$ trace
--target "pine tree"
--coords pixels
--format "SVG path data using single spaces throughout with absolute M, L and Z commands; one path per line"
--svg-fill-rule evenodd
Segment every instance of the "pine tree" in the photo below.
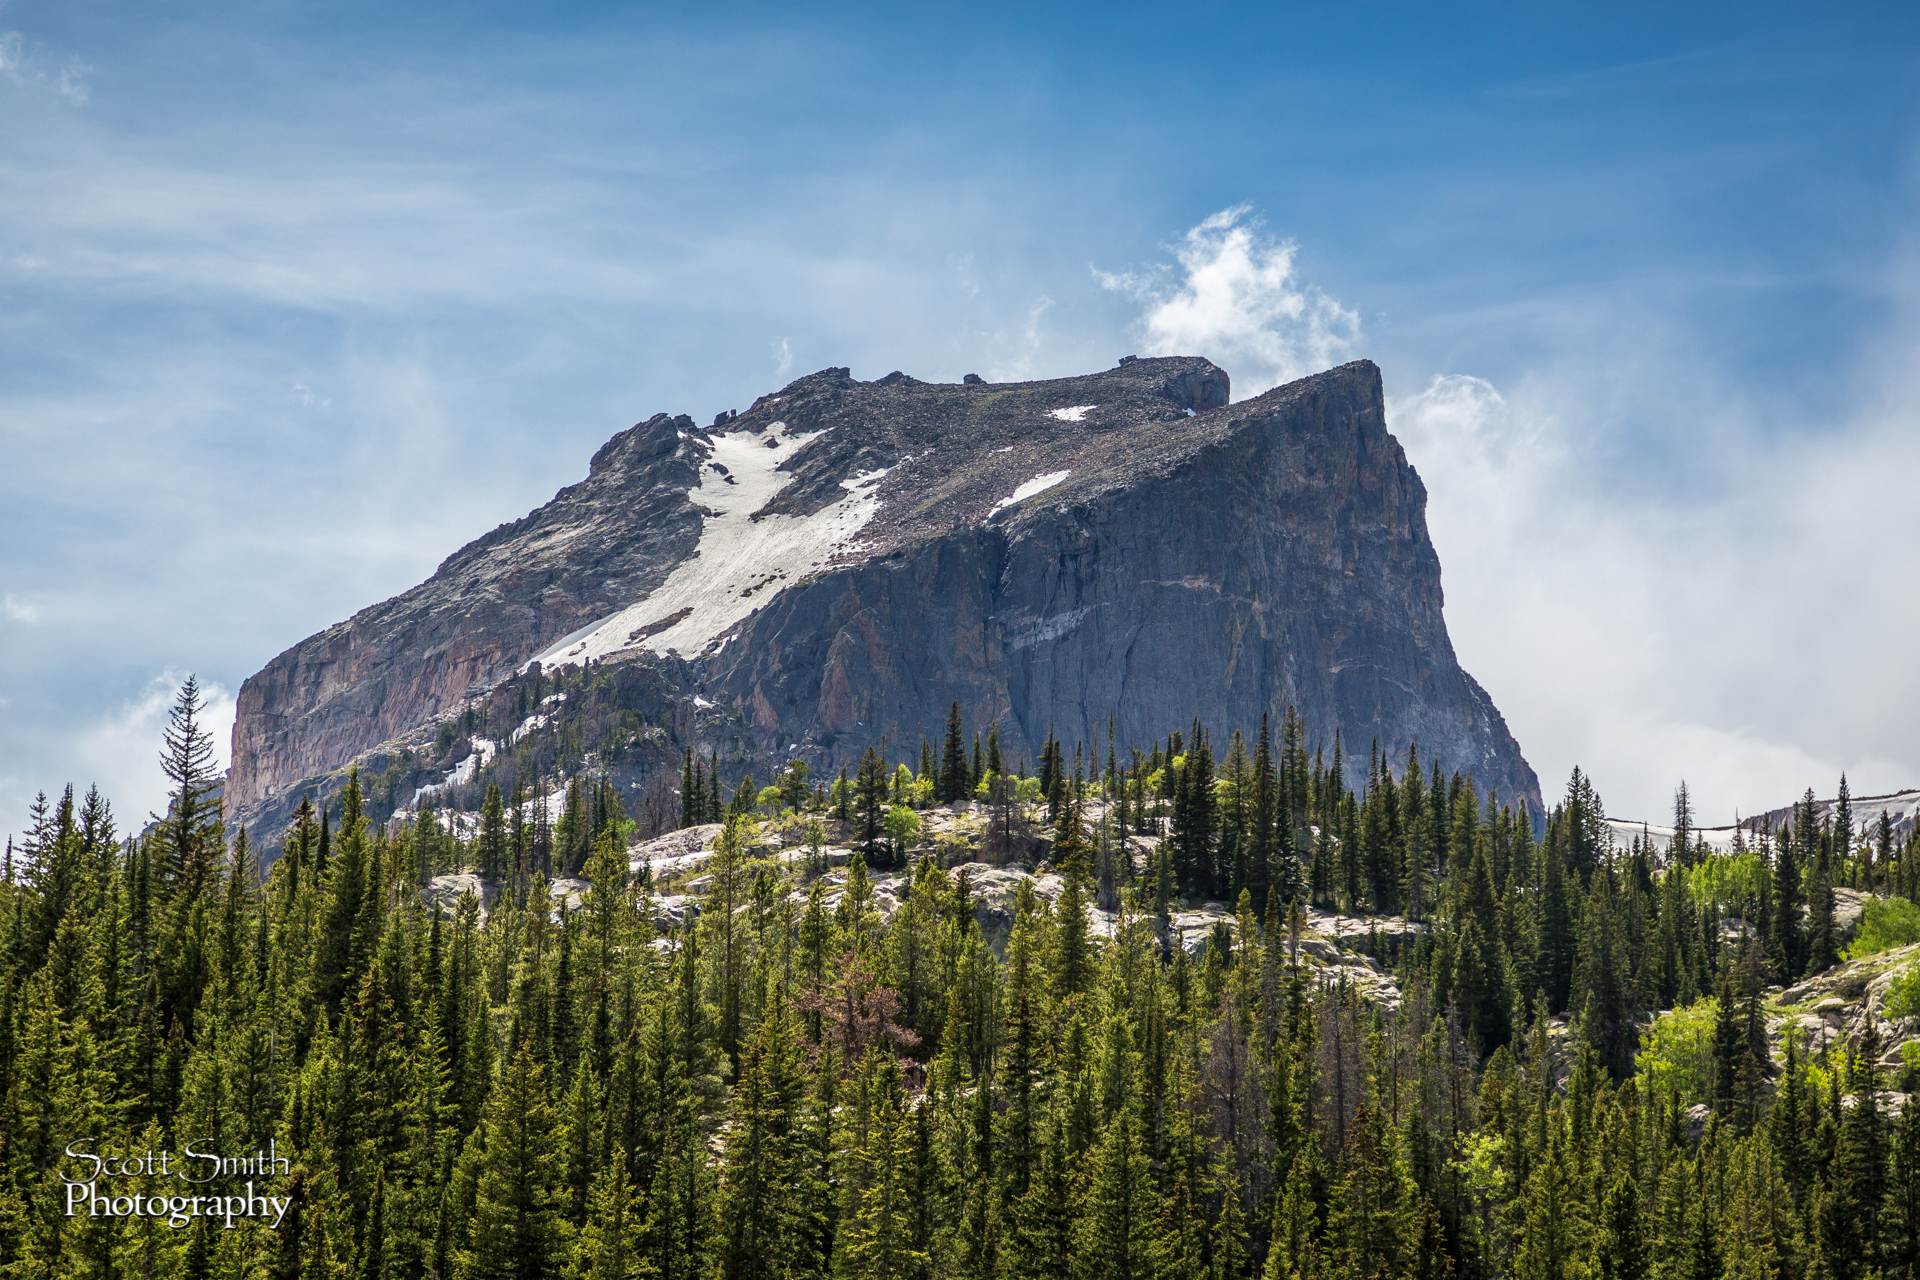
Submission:
M 1580 1039 L 1617 1081 L 1631 1073 L 1636 1033 L 1631 991 L 1627 981 L 1625 951 L 1611 870 L 1603 870 L 1593 875 L 1580 917 L 1581 952 L 1576 983 L 1577 1019 Z
M 1412 1191 L 1395 1133 L 1373 1098 L 1362 1100 L 1355 1111 L 1341 1155 L 1341 1173 L 1331 1198 L 1327 1227 L 1328 1248 L 1337 1274 L 1385 1279 L 1406 1274 L 1410 1263 Z
M 697 824 L 704 816 L 703 791 L 702 780 L 696 764 L 693 749 L 690 744 L 684 747 L 680 789 L 680 827 L 684 829 Z
M 1728 1162 L 1727 1206 L 1723 1221 L 1722 1254 L 1725 1280 L 1779 1280 L 1790 1249 L 1790 1197 L 1767 1144 L 1759 1138 L 1750 1138 L 1735 1144 Z
M 867 1055 L 862 1069 L 861 1104 L 866 1113 L 863 1132 L 857 1130 L 847 1158 L 850 1205 L 837 1245 L 840 1252 L 834 1275 L 853 1280 L 884 1280 L 913 1274 L 927 1263 L 924 1249 L 918 1247 L 911 1225 L 915 1206 L 910 1179 L 913 1127 L 907 1116 L 896 1061 L 876 1048 Z
M 481 810 L 477 842 L 478 868 L 481 875 L 491 880 L 503 878 L 508 866 L 508 838 L 503 797 L 497 784 L 490 783 L 485 793 Z
M 1686 868 L 1692 865 L 1694 856 L 1693 811 L 1689 789 L 1683 779 L 1675 792 L 1673 812 L 1672 833 L 1669 840 L 1668 863 L 1671 867 Z
M 557 1120 L 545 1092 L 544 1072 L 524 1047 L 512 1058 L 488 1102 L 476 1143 L 477 1179 L 469 1242 L 456 1256 L 456 1274 L 463 1280 L 542 1280 L 555 1274 L 565 1245 L 565 1233 L 554 1176 L 557 1165 Z
M 1108 1120 L 1086 1161 L 1086 1186 L 1079 1199 L 1072 1235 L 1071 1276 L 1076 1280 L 1146 1280 L 1155 1275 L 1156 1220 L 1152 1172 L 1136 1103 L 1130 1091 Z
M 1802 938 L 1799 864 L 1792 842 L 1783 835 L 1777 839 L 1774 869 L 1771 881 L 1774 915 L 1769 929 L 1768 946 L 1768 965 L 1779 982 L 1786 984 L 1794 982 L 1803 971 L 1804 953 Z
M 1581 1263 L 1588 1253 L 1577 1198 L 1571 1194 L 1562 1134 L 1556 1125 L 1552 1130 L 1543 1159 L 1535 1165 L 1526 1185 L 1521 1212 L 1521 1228 L 1514 1261 L 1515 1274 L 1546 1280 L 1571 1280 L 1582 1275 Z
M 864 757 L 858 774 L 856 788 L 860 847 L 871 865 L 886 866 L 890 855 L 883 840 L 884 832 L 883 818 L 887 800 L 887 783 L 885 766 L 876 750 L 869 748 Z
M 363 812 L 358 770 L 350 772 L 343 798 L 337 851 L 328 863 L 325 881 L 325 897 L 314 974 L 323 1006 L 335 1011 L 349 991 L 356 987 L 373 941 L 366 933 L 366 916 L 370 904 L 378 901 L 368 858 L 368 834 Z
M 1745 1056 L 1746 1042 L 1732 966 L 1724 966 L 1716 999 L 1712 1047 L 1714 1065 L 1713 1102 L 1715 1112 L 1729 1118 L 1735 1110 L 1739 1068 Z
M 1538 976 L 1543 986 L 1549 1013 L 1564 1014 L 1571 999 L 1576 940 L 1560 841 L 1549 838 L 1542 852 L 1541 908 Z
M 1630 1179 L 1623 1177 L 1615 1180 L 1606 1193 L 1598 1230 L 1594 1236 L 1594 1249 L 1589 1269 L 1596 1280 L 1649 1280 L 1651 1268 L 1642 1226 L 1638 1191 Z
M 164 733 L 161 766 L 170 788 L 166 815 L 155 820 L 164 850 L 160 880 L 164 896 L 183 912 L 206 891 L 212 881 L 223 842 L 220 833 L 219 772 L 216 768 L 213 739 L 204 726 L 205 703 L 196 676 L 189 675 L 174 701 Z
M 1817 973 L 1832 967 L 1838 960 L 1838 942 L 1835 918 L 1836 903 L 1829 871 L 1824 867 L 1816 866 L 1807 888 L 1808 908 L 1808 923 L 1806 943 L 1806 971 Z
M 937 793 L 940 801 L 947 804 L 959 804 L 971 795 L 971 771 L 967 762 L 960 704 L 956 701 L 950 705 L 939 768 Z
M 1879 1093 L 1875 1057 L 1879 1051 L 1878 1036 L 1870 1019 L 1850 1058 L 1846 1084 L 1854 1102 L 1842 1115 L 1833 1149 L 1825 1195 L 1821 1200 L 1815 1223 L 1820 1248 L 1836 1280 L 1860 1280 L 1873 1274 L 1881 1259 L 1880 1237 L 1886 1188 L 1887 1152 L 1879 1106 Z
M 1890 1186 L 1890 1210 L 1887 1223 L 1887 1250 L 1892 1257 L 1905 1260 L 1904 1280 L 1920 1275 L 1920 1107 L 1911 1100 L 1920 1089 L 1920 1074 L 1909 1072 L 1904 1083 L 1910 1101 L 1902 1108 L 1893 1141 L 1892 1160 L 1893 1177 Z
M 1488 1054 L 1506 1044 L 1511 1034 L 1512 994 L 1509 979 L 1507 954 L 1494 924 L 1499 918 L 1483 846 L 1475 848 L 1465 881 L 1465 896 L 1458 911 L 1450 989 L 1454 1006 L 1460 1009 L 1481 1052 Z
M 804 1153 L 799 1118 L 805 1086 L 790 1019 L 778 1008 L 758 1024 L 743 1062 L 734 1100 L 717 1201 L 717 1274 L 728 1280 L 762 1280 L 800 1273 L 806 1249 L 807 1209 L 797 1198 L 805 1189 L 802 1176 Z M 777 1002 L 778 991 L 768 995 Z
M 573 1274 L 581 1280 L 651 1280 L 657 1273 L 644 1252 L 645 1202 L 632 1182 L 624 1160 L 616 1159 L 604 1164 L 595 1177 L 586 1224 L 576 1239 L 573 1257 Z
M 1844 771 L 1840 778 L 1832 816 L 1832 837 L 1833 845 L 1829 883 L 1836 883 L 1847 875 L 1853 852 L 1855 834 L 1850 786 Z
M 1007 1280 L 1067 1280 L 1072 1273 L 1072 1248 L 1074 1216 L 1073 1174 L 1066 1147 L 1065 1125 L 1057 1115 L 1049 1115 L 1039 1134 L 1034 1161 L 1029 1165 L 1012 1169 L 1006 1187 L 1010 1203 L 1006 1212 L 1009 1224 L 1000 1274 Z

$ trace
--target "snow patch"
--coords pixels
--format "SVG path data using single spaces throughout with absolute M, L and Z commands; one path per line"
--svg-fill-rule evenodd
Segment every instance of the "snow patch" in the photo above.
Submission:
M 1089 404 L 1072 406 L 1050 410 L 1049 416 L 1058 420 L 1069 422 L 1081 422 L 1088 413 L 1098 406 Z
M 1898 833 L 1920 820 L 1920 789 L 1880 795 L 1850 797 L 1855 840 L 1874 839 L 1880 814 L 1885 812 L 1890 826 Z M 1731 852 L 1737 834 L 1743 847 L 1751 851 L 1766 847 L 1768 840 L 1766 819 L 1756 815 L 1730 825 L 1693 828 L 1693 838 L 1717 852 Z M 1651 841 L 1657 854 L 1665 854 L 1674 832 L 1670 826 L 1632 820 L 1607 818 L 1606 825 L 1610 828 L 1617 849 L 1628 850 L 1635 837 L 1643 835 Z M 1818 820 L 1832 819 L 1836 800 L 1816 800 L 1815 813 Z
M 508 746 L 517 745 L 520 741 L 530 734 L 537 731 L 550 723 L 550 718 L 547 714 L 536 713 L 525 720 L 510 733 L 508 740 Z
M 1655 856 L 1664 856 L 1668 850 L 1675 831 L 1670 826 L 1623 819 L 1604 819 L 1617 851 L 1629 852 L 1635 840 L 1642 839 L 1650 843 Z M 1733 851 L 1736 835 L 1749 851 L 1763 846 L 1765 838 L 1756 820 L 1741 825 L 1692 829 L 1692 840 L 1718 853 L 1729 853 Z
M 1061 483 L 1071 474 L 1071 470 L 1061 470 L 1036 476 L 1017 487 L 1010 496 L 995 504 L 988 513 L 989 519 L 1003 510 L 1025 501 Z
M 1854 798 L 1851 802 L 1853 820 L 1857 831 L 1864 827 L 1871 831 L 1883 811 L 1888 815 L 1889 823 L 1897 827 L 1903 824 L 1910 824 L 1920 817 L 1920 791 L 1908 791 L 1884 797 Z M 1830 802 L 1828 808 L 1830 812 L 1833 806 Z
M 475 736 L 470 739 L 471 753 L 448 770 L 440 782 L 424 784 L 417 789 L 403 812 L 411 814 L 422 802 L 453 787 L 466 785 L 475 779 L 479 771 L 491 762 L 498 750 L 498 743 L 485 737 Z
M 544 667 L 574 665 L 637 649 L 661 653 L 699 654 L 780 590 L 821 570 L 850 544 L 879 508 L 877 485 L 889 469 L 870 470 L 840 482 L 847 496 L 809 516 L 756 515 L 791 482 L 792 475 L 778 468 L 818 433 L 789 433 L 783 421 L 763 429 L 739 431 L 712 437 L 711 451 L 688 498 L 706 514 L 698 546 L 654 592 L 566 638 L 534 659 Z

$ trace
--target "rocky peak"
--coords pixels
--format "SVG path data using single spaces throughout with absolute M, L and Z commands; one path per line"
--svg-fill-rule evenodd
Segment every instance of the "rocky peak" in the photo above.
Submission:
M 610 468 L 642 467 L 675 453 L 683 441 L 696 432 L 693 422 L 688 416 L 659 413 L 613 437 L 592 455 L 589 470 L 590 478 Z
M 416 751 L 448 717 L 533 667 L 629 664 L 650 674 L 623 686 L 658 748 L 627 766 L 635 787 L 690 745 L 751 770 L 796 753 L 832 769 L 876 742 L 910 743 L 936 728 L 955 699 L 971 724 L 997 723 L 1007 752 L 1031 759 L 1048 732 L 1087 742 L 1114 724 L 1124 744 L 1147 743 L 1199 716 L 1222 734 L 1296 707 L 1320 741 L 1343 731 L 1358 771 L 1368 739 L 1400 758 L 1416 738 L 1424 757 L 1538 806 L 1538 785 L 1488 697 L 1458 666 L 1444 628 L 1438 559 L 1426 534 L 1424 487 L 1387 430 L 1378 368 L 1360 360 L 1232 404 L 1228 376 L 1204 358 L 1128 358 L 1104 372 L 1042 381 L 927 383 L 902 373 L 863 382 L 841 367 L 806 375 L 701 429 L 684 415 L 654 414 L 597 450 L 586 479 L 454 553 L 429 580 L 291 648 L 242 686 L 227 793 L 242 817 L 267 822 L 297 794 L 374 749 Z

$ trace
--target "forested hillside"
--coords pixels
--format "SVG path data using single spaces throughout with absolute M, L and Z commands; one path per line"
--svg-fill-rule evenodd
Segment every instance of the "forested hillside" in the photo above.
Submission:
M 175 791 L 164 816 L 117 822 L 104 797 L 67 791 L 36 807 L 0 891 L 0 1264 L 18 1277 L 903 1277 L 1335 1280 L 1398 1276 L 1894 1280 L 1920 1275 L 1920 1021 L 1920 840 L 1881 821 L 1857 831 L 1844 799 L 1724 852 L 1697 842 L 1683 791 L 1666 842 L 1617 848 L 1593 783 L 1578 772 L 1541 821 L 1420 760 L 1371 758 L 1357 792 L 1339 739 L 1317 744 L 1296 718 L 1235 733 L 1195 724 L 1156 743 L 1048 742 L 1035 762 L 1005 758 L 994 730 L 952 716 L 913 751 L 876 744 L 856 771 L 747 780 L 684 755 L 675 835 L 639 829 L 614 787 L 591 772 L 488 789 L 476 812 L 370 822 L 357 776 L 334 803 L 302 806 L 277 852 L 226 826 L 192 684 L 178 702 L 162 754 Z M 255 1180 L 287 1203 L 279 1221 L 68 1216 L 66 1149 L 252 1151 L 271 1142 L 290 1168 Z M 179 1190 L 130 1174 L 120 1192 Z

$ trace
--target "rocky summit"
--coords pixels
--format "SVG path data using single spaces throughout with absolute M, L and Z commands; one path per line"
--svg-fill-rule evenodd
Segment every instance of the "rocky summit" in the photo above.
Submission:
M 702 427 L 686 416 L 657 415 L 615 436 L 593 456 L 587 478 L 452 554 L 426 582 L 292 646 L 241 688 L 226 795 L 232 813 L 271 832 L 300 795 L 331 792 L 349 765 L 378 780 L 373 800 L 391 813 L 428 794 L 464 808 L 491 768 L 522 780 L 557 762 L 591 763 L 635 794 L 676 771 L 686 747 L 761 776 L 789 757 L 836 769 L 879 742 L 900 749 L 938 731 L 954 701 L 972 727 L 995 724 L 1009 759 L 1032 759 L 1046 738 L 1143 746 L 1192 721 L 1248 731 L 1294 707 L 1318 746 L 1341 734 L 1357 782 L 1373 742 L 1400 760 L 1416 740 L 1422 758 L 1539 811 L 1539 784 L 1489 696 L 1458 664 L 1443 620 L 1440 563 L 1426 531 L 1424 485 L 1388 429 L 1378 368 L 1359 360 L 1235 404 L 1226 373 L 1202 358 L 1127 359 L 1106 372 L 1039 382 L 929 384 L 899 373 L 864 382 L 837 368 L 814 373 Z M 543 738 L 564 738 L 571 748 L 517 759 Z

